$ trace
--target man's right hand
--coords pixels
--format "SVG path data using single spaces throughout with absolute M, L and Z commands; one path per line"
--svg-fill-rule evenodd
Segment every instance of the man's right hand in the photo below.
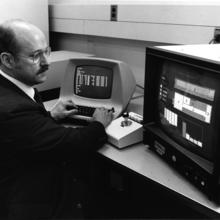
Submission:
M 113 119 L 113 112 L 110 110 L 103 108 L 96 108 L 96 109 L 93 115 L 93 119 L 94 121 L 98 121 L 103 124 L 104 127 L 106 127 L 110 124 Z

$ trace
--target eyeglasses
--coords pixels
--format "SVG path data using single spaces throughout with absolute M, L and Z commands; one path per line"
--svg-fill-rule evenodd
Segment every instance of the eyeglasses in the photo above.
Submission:
M 17 55 L 15 56 L 29 58 L 31 60 L 33 60 L 31 61 L 35 64 L 39 63 L 43 55 L 47 57 L 49 57 L 51 52 L 51 48 L 49 46 L 44 50 L 37 51 L 32 54 L 28 56 L 22 55 Z

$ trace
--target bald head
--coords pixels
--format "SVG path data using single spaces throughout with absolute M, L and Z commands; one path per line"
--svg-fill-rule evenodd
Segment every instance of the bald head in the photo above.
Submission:
M 9 52 L 13 54 L 16 54 L 27 47 L 30 47 L 34 45 L 36 41 L 45 41 L 46 43 L 46 39 L 43 32 L 37 27 L 30 23 L 26 22 L 22 20 L 16 20 L 10 20 L 6 21 L 0 25 L 0 53 L 5 52 Z

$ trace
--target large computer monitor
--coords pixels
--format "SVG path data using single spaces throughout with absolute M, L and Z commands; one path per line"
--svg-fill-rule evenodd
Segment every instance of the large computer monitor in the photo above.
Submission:
M 71 98 L 78 107 L 83 108 L 84 113 L 80 114 L 74 116 L 75 118 L 80 119 L 90 120 L 91 118 L 90 109 L 94 109 L 98 107 L 104 107 L 108 109 L 114 109 L 114 118 L 116 118 L 124 111 L 128 104 L 135 90 L 136 82 L 133 74 L 131 70 L 127 64 L 122 61 L 102 58 L 92 57 L 85 57 L 83 58 L 75 58 L 70 60 L 68 65 L 66 71 L 63 82 L 61 86 L 60 99 L 67 99 Z
M 165 48 L 153 47 L 146 49 L 146 64 L 145 87 L 144 110 L 144 142 L 150 145 L 150 148 L 167 161 L 197 186 L 218 202 L 220 202 L 220 178 L 220 137 L 219 133 L 220 129 L 220 60 L 211 59 L 179 52 L 172 51 L 172 47 Z M 202 48 L 194 46 L 198 51 L 202 51 Z M 213 48 L 213 53 L 217 48 Z M 185 46 L 182 46 L 183 51 Z

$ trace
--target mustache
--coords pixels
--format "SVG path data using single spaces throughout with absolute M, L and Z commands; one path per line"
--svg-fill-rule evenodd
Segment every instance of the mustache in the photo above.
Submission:
M 42 73 L 48 70 L 49 69 L 49 65 L 45 65 L 43 66 L 39 69 L 38 73 Z

